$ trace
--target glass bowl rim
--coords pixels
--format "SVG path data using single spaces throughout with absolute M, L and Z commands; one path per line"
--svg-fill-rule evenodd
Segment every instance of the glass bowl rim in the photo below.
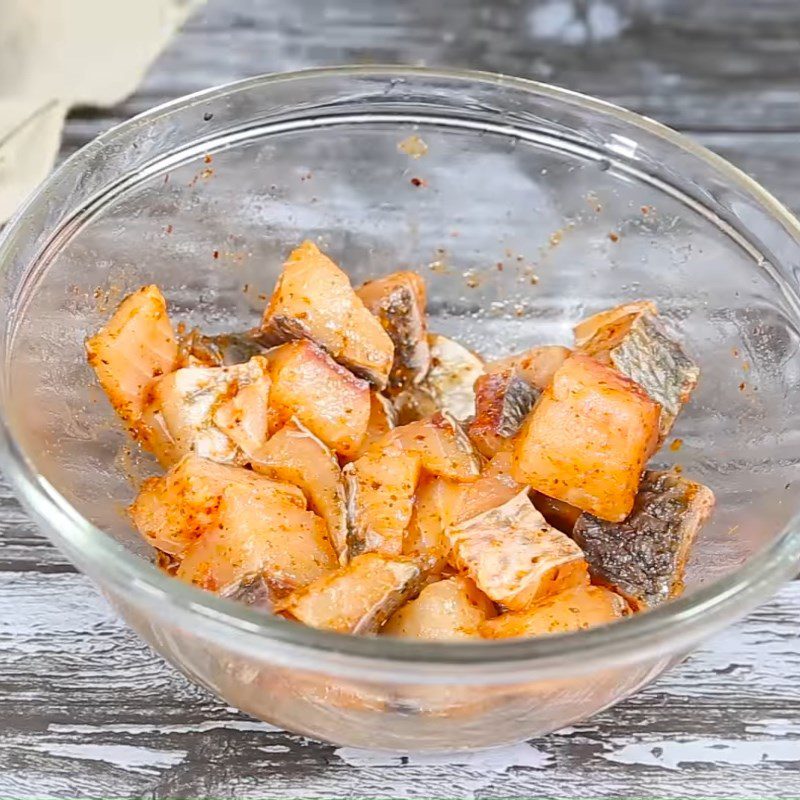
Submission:
M 543 674 L 562 675 L 565 667 L 572 671 L 586 671 L 622 661 L 674 654 L 750 610 L 795 574 L 800 558 L 800 512 L 794 515 L 774 541 L 729 575 L 645 614 L 635 615 L 612 625 L 563 635 L 496 642 L 423 642 L 398 639 L 357 637 L 310 628 L 262 613 L 180 582 L 160 571 L 154 564 L 136 556 L 85 518 L 36 470 L 13 435 L 0 396 L 0 464 L 23 502 L 52 538 L 78 562 L 91 564 L 87 571 L 93 579 L 99 570 L 103 578 L 158 616 L 178 614 L 184 621 L 202 625 L 209 635 L 224 639 L 230 646 L 278 659 L 303 660 L 319 668 L 319 656 L 327 656 L 330 666 L 355 674 L 393 676 L 397 680 L 408 680 L 411 663 L 422 670 L 413 680 L 453 680 L 453 666 L 458 666 L 460 681 L 478 678 L 501 681 Z M 381 65 L 318 68 L 256 76 L 199 91 L 151 108 L 108 130 L 77 151 L 40 184 L 0 234 L 0 269 L 8 255 L 8 243 L 55 179 L 90 155 L 102 150 L 113 137 L 176 110 L 255 87 L 299 81 L 323 81 L 351 76 L 408 80 L 434 79 L 511 88 L 591 111 L 642 130 L 695 157 L 748 193 L 800 243 L 800 222 L 766 190 L 729 162 L 671 128 L 608 102 L 537 81 L 474 70 Z

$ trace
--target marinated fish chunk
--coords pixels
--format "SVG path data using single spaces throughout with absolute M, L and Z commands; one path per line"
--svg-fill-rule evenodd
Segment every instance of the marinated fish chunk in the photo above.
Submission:
M 229 385 L 229 396 L 221 401 L 213 411 L 212 418 L 214 423 L 238 448 L 241 453 L 240 460 L 245 460 L 265 442 L 269 431 L 270 413 L 268 402 L 271 381 L 268 374 L 265 360 L 259 356 L 244 364 L 221 368 L 232 371 L 238 376 Z
M 187 548 L 175 574 L 179 579 L 216 593 L 229 591 L 250 576 L 262 575 L 276 597 L 283 596 L 314 581 L 337 568 L 339 564 L 328 537 L 324 521 L 312 512 L 298 507 L 272 492 L 262 493 L 251 485 L 230 484 L 222 492 L 215 523 Z
M 269 439 L 267 443 L 256 452 L 250 462 L 254 470 L 271 478 L 293 484 L 303 491 L 311 508 L 325 521 L 330 539 L 339 556 L 345 554 L 347 534 L 346 501 L 344 482 L 337 458 L 329 448 L 296 419 L 291 419 Z
M 279 605 L 278 610 L 309 626 L 346 633 L 361 634 L 375 633 L 400 606 L 419 589 L 423 577 L 419 566 L 407 559 L 389 557 L 375 553 L 365 553 L 354 558 L 345 566 L 291 595 Z
M 528 491 L 524 490 L 503 505 L 448 528 L 445 533 L 450 542 L 456 567 L 469 575 L 483 592 L 496 602 L 512 610 L 523 610 L 540 598 L 588 582 L 587 566 L 580 548 L 567 536 L 548 525 L 526 496 Z
M 692 543 L 698 531 L 713 509 L 714 495 L 707 487 L 683 478 L 672 472 L 647 471 L 644 476 L 631 514 L 625 521 L 616 524 L 603 521 L 589 514 L 582 514 L 575 525 L 573 536 L 583 549 L 593 576 L 625 597 L 636 611 L 646 609 L 682 594 L 683 576 Z
M 488 458 L 510 444 L 510 440 L 516 435 L 541 392 L 512 369 L 503 372 L 487 373 L 479 377 L 475 384 L 475 416 L 469 423 L 467 429 L 470 438 L 482 455 Z
M 451 517 L 452 521 L 459 522 L 473 518 L 491 509 L 505 504 L 525 489 L 524 485 L 520 484 L 511 476 L 512 460 L 511 452 L 501 450 L 485 466 L 479 478 L 472 484 L 463 484 L 459 499 L 453 506 Z
M 362 455 L 377 441 L 396 426 L 396 412 L 391 402 L 381 394 L 373 389 L 370 395 L 370 413 L 366 433 L 356 456 Z
M 457 481 L 474 481 L 480 475 L 480 461 L 457 422 L 442 414 L 437 414 L 432 419 L 419 421 L 393 429 L 343 470 L 348 496 L 348 547 L 350 555 L 372 551 L 398 556 L 403 550 L 403 533 L 409 525 L 414 505 L 414 496 L 422 469 L 434 475 Z
M 226 367 L 183 367 L 154 381 L 149 392 L 149 412 L 160 418 L 174 454 L 180 457 L 190 452 L 221 463 L 232 462 L 243 455 L 251 453 L 266 441 L 268 433 L 268 399 L 270 384 L 267 360 L 257 355 L 247 363 Z
M 617 594 L 603 587 L 588 585 L 581 585 L 540 600 L 526 610 L 507 612 L 480 624 L 480 634 L 487 639 L 529 637 L 572 632 L 610 623 L 627 615 L 629 611 L 626 601 Z
M 511 453 L 501 452 L 488 462 L 478 479 L 471 483 L 465 483 L 425 474 L 421 479 L 416 492 L 413 511 L 406 533 L 403 546 L 403 554 L 420 558 L 429 566 L 429 571 L 438 574 L 444 567 L 450 553 L 450 543 L 444 532 L 449 525 L 475 517 L 484 512 L 502 505 L 526 488 L 510 477 Z
M 661 405 L 660 436 L 662 442 L 668 434 L 683 405 L 687 402 L 699 379 L 699 368 L 676 341 L 672 339 L 658 317 L 654 303 L 643 302 L 630 311 L 631 305 L 619 307 L 603 314 L 616 314 L 611 321 L 597 327 L 596 333 L 580 347 L 582 351 L 598 360 L 611 365 L 621 373 L 641 386 L 650 397 Z M 584 327 L 596 318 L 591 318 L 581 323 Z
M 473 487 L 481 481 L 467 485 L 432 475 L 422 475 L 414 497 L 412 513 L 404 536 L 402 553 L 426 564 L 430 573 L 439 574 L 445 566 L 450 548 L 449 541 L 445 535 L 445 530 L 452 522 L 461 502 L 465 486 Z
M 524 352 L 510 356 L 486 364 L 486 372 L 496 374 L 510 372 L 518 375 L 536 389 L 543 390 L 551 381 L 553 376 L 567 358 L 571 355 L 571 351 L 566 347 L 554 345 L 533 348 Z
M 173 556 L 180 556 L 191 543 L 217 522 L 223 489 L 230 486 L 242 486 L 262 497 L 277 497 L 280 502 L 301 509 L 306 509 L 306 501 L 300 489 L 290 484 L 274 481 L 243 468 L 214 462 L 191 453 L 185 456 L 163 476 L 146 479 L 130 510 L 131 518 L 142 536 L 153 546 Z
M 272 384 L 269 396 L 269 406 L 273 416 L 269 430 L 274 431 L 294 417 L 336 452 L 346 456 L 356 455 L 367 430 L 370 414 L 370 394 L 369 385 L 338 364 L 313 342 L 299 341 L 285 344 L 270 354 L 270 372 Z
M 381 635 L 431 640 L 452 640 L 478 638 L 480 625 L 497 613 L 494 605 L 484 593 L 480 591 L 470 579 L 462 576 L 456 576 L 430 584 L 423 589 L 417 598 L 408 602 L 392 615 L 381 631 Z
M 176 337 L 167 312 L 166 302 L 158 287 L 152 285 L 141 288 L 123 300 L 108 323 L 85 342 L 88 361 L 95 371 L 99 382 L 114 408 L 134 438 L 139 438 L 138 424 L 145 405 L 149 388 L 154 379 L 171 372 L 178 366 L 178 347 Z
M 517 436 L 514 449 L 513 477 L 542 493 L 610 521 L 621 522 L 631 511 L 644 465 L 657 445 L 660 408 L 638 385 L 611 368 L 581 354 L 575 354 L 565 361 L 545 390 Z
M 431 358 L 431 366 L 423 381 L 417 386 L 402 392 L 393 399 L 397 409 L 399 422 L 403 424 L 430 416 L 439 411 L 447 412 L 459 420 L 465 420 L 474 414 L 475 408 L 474 383 L 484 370 L 483 362 L 477 355 L 453 340 L 438 334 L 429 334 L 428 339 Z
M 347 554 L 350 558 L 365 552 L 379 552 L 388 555 L 400 555 L 403 548 L 403 535 L 410 522 L 414 503 L 414 495 L 421 471 L 421 458 L 417 453 L 406 451 L 398 442 L 391 441 L 384 443 L 379 443 L 355 461 L 346 465 L 343 471 L 347 494 L 347 513 L 348 521 Z
M 241 332 L 205 335 L 198 328 L 193 328 L 189 333 L 180 337 L 179 345 L 181 366 L 228 366 L 248 361 L 255 356 L 264 355 L 267 351 L 261 340 L 261 332 L 259 328 Z
M 480 458 L 458 422 L 445 412 L 436 414 L 429 419 L 421 420 L 398 427 L 388 434 L 386 438 L 401 445 L 406 452 L 417 454 L 420 458 L 422 467 L 430 473 L 454 480 L 468 482 L 476 480 L 480 476 L 481 464 Z
M 389 389 L 396 391 L 417 384 L 425 377 L 429 370 L 431 358 L 427 335 L 426 306 L 426 291 L 423 279 L 414 272 L 400 271 L 379 279 L 366 282 L 357 290 L 357 294 L 370 312 L 378 318 L 394 344 L 394 359 L 389 378 Z
M 593 315 L 579 322 L 573 329 L 574 340 L 577 348 L 584 350 L 593 339 L 595 344 L 589 349 L 603 350 L 607 349 L 625 336 L 633 321 L 643 314 L 657 314 L 657 307 L 652 301 L 644 300 L 620 305 Z
M 309 339 L 315 342 L 336 360 L 361 377 L 365 378 L 382 390 L 386 387 L 394 356 L 394 345 L 378 319 L 372 315 L 353 289 L 346 274 L 313 243 L 307 240 L 289 255 L 262 320 L 262 340 L 267 344 L 276 344 L 291 339 Z

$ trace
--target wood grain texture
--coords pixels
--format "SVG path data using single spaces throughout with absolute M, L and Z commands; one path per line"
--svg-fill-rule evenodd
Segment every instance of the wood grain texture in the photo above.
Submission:
M 800 797 L 800 581 L 786 587 L 773 601 L 713 640 L 641 694 L 581 725 L 529 743 L 473 756 L 409 758 L 339 749 L 276 730 L 237 713 L 176 673 L 117 621 L 101 597 L 36 530 L 0 480 L 0 797 L 251 798 L 343 797 L 410 798 L 589 797 Z M 337 63 L 404 62 L 489 69 L 552 82 L 617 102 L 686 131 L 754 176 L 795 210 L 800 210 L 800 11 L 797 0 L 537 0 L 438 0 L 351 0 L 341 3 L 305 0 L 209 0 L 164 53 L 137 94 L 117 109 L 73 112 L 66 129 L 62 158 L 116 122 L 180 94 L 257 73 Z
M 525 744 L 467 756 L 401 757 L 323 745 L 272 728 L 235 712 L 173 672 L 117 620 L 86 578 L 73 572 L 43 577 L 32 572 L 6 572 L 0 575 L 0 608 L 6 609 L 0 628 L 0 719 L 0 797 L 379 797 L 620 797 L 645 792 L 652 797 L 787 797 L 797 790 L 800 773 L 800 653 L 797 647 L 797 618 L 800 613 L 800 582 L 793 582 L 772 602 L 701 648 L 695 655 L 639 695 L 583 724 Z
M 698 130 L 800 131 L 800 17 L 795 0 L 718 0 L 704 3 L 691 0 L 494 0 L 489 4 L 470 0 L 351 0 L 343 4 L 316 0 L 238 0 L 231 2 L 211 1 L 189 21 L 133 98 L 109 117 L 125 116 L 181 94 L 259 73 L 345 63 L 403 63 L 483 69 L 550 82 L 617 102 L 675 127 Z

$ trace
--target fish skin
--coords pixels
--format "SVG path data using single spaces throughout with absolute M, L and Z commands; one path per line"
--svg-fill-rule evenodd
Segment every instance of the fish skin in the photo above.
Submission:
M 687 402 L 699 379 L 700 369 L 670 333 L 660 317 L 656 305 L 650 301 L 638 301 L 601 312 L 579 323 L 574 330 L 577 345 L 580 351 L 615 368 L 619 372 L 638 384 L 662 409 L 659 425 L 659 441 L 663 443 L 681 409 Z
M 660 431 L 661 441 L 668 435 L 683 405 L 687 402 L 699 379 L 700 369 L 675 340 L 671 338 L 662 322 L 652 314 L 644 313 L 634 321 L 627 336 L 609 352 L 610 361 L 616 369 L 640 385 L 650 397 L 661 405 Z
M 467 430 L 470 437 L 482 455 L 490 458 L 508 442 L 520 429 L 526 417 L 542 392 L 513 370 L 498 373 L 485 373 L 475 383 L 475 417 L 469 422 Z
M 389 377 L 388 387 L 390 392 L 397 392 L 420 383 L 429 371 L 431 360 L 425 311 L 425 289 L 423 281 L 415 272 L 396 272 L 382 278 L 366 282 L 356 292 L 369 311 L 378 318 L 394 345 L 394 358 Z
M 589 581 L 586 565 L 580 549 L 572 539 L 548 525 L 529 499 L 524 489 L 504 504 L 448 527 L 444 533 L 451 544 L 454 565 L 470 576 L 484 593 L 494 601 L 512 610 L 522 610 L 543 597 Z
M 248 578 L 243 579 L 240 584 L 229 589 L 220 595 L 233 601 L 242 603 L 254 609 L 269 612 L 273 611 L 275 602 L 274 591 L 263 575 L 257 574 Z
M 246 331 L 216 334 L 204 334 L 197 328 L 193 328 L 189 333 L 182 336 L 179 343 L 182 365 L 186 366 L 197 363 L 207 366 L 230 366 L 248 361 L 254 356 L 267 354 L 269 348 L 264 344 L 260 329 L 251 329 Z
M 585 512 L 579 517 L 571 535 L 583 550 L 593 577 L 623 595 L 636 610 L 650 608 L 681 594 L 683 590 L 683 574 L 693 540 L 713 509 L 714 495 L 707 487 L 681 477 L 673 472 L 647 471 L 644 476 L 631 514 L 621 523 L 606 522 Z

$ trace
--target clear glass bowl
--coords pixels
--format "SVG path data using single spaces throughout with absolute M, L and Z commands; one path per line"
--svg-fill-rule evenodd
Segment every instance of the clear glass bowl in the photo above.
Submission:
M 800 381 L 797 279 L 800 268 L 799 223 L 761 188 L 720 158 L 652 121 L 586 97 L 531 82 L 486 74 L 401 68 L 349 68 L 261 77 L 194 95 L 155 109 L 108 132 L 74 156 L 45 183 L 6 230 L 0 249 L 2 452 L 7 474 L 49 537 L 95 581 L 134 629 L 176 666 L 235 706 L 278 725 L 335 743 L 409 751 L 472 748 L 521 740 L 585 718 L 640 688 L 700 641 L 762 601 L 798 568 Z M 443 644 L 345 636 L 303 628 L 182 585 L 159 572 L 124 514 L 138 478 L 154 465 L 132 451 L 85 362 L 83 344 L 125 293 L 149 281 L 163 286 L 176 319 L 217 331 L 248 326 L 257 320 L 287 251 L 306 236 L 319 241 L 356 281 L 400 268 L 420 269 L 430 285 L 432 327 L 492 357 L 544 342 L 569 342 L 569 327 L 583 315 L 625 300 L 652 297 L 680 327 L 703 371 L 701 384 L 675 431 L 683 446 L 656 456 L 713 487 L 719 508 L 695 547 L 685 596 L 650 613 L 580 634 L 500 643 Z

